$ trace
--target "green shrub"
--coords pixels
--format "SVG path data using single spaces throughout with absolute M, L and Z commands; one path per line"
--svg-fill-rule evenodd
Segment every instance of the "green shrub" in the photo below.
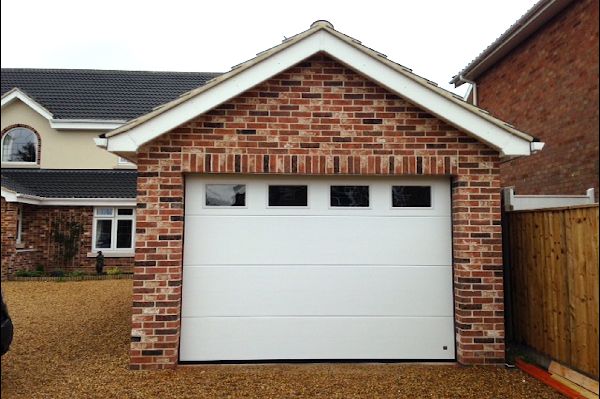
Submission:
M 42 272 L 43 274 L 44 270 L 44 266 L 41 264 L 37 264 L 35 268 L 35 270 L 38 272 Z
M 121 270 L 117 267 L 114 267 L 107 269 L 106 274 L 111 275 L 118 275 L 122 274 Z
M 76 270 L 69 273 L 68 274 L 69 277 L 80 277 L 85 275 L 86 273 L 80 270 Z
M 55 271 L 51 271 L 49 274 L 50 277 L 65 277 L 65 272 L 61 270 L 54 270 Z
M 26 270 L 18 270 L 15 272 L 15 276 L 18 277 L 40 277 L 44 275 L 44 272 L 42 271 L 34 270 L 36 271 Z

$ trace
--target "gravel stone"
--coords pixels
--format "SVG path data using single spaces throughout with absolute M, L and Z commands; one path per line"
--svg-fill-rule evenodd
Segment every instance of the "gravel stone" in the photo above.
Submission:
M 2 359 L 2 398 L 70 398 L 342 398 L 561 398 L 559 394 L 518 370 L 499 367 L 466 367 L 444 364 L 302 364 L 181 366 L 175 370 L 159 371 L 132 371 L 128 369 L 128 357 L 132 282 L 127 280 L 70 282 L 7 282 L 2 284 L 9 310 L 15 326 L 15 336 L 11 349 Z

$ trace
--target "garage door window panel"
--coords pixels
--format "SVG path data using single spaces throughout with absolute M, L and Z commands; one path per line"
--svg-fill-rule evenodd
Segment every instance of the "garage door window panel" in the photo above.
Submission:
M 308 207 L 308 185 L 269 185 L 268 190 L 268 207 Z
M 134 244 L 135 215 L 133 208 L 96 207 L 94 213 L 93 238 L 93 250 L 114 251 L 129 251 L 133 250 Z
M 431 186 L 392 186 L 391 190 L 392 202 L 392 208 L 432 208 Z
M 206 190 L 205 205 L 208 207 L 246 207 L 246 185 L 242 184 L 208 184 L 205 186 Z
M 332 185 L 330 188 L 330 206 L 334 208 L 342 207 L 345 208 L 368 208 L 370 205 L 369 190 L 369 186 L 347 185 Z

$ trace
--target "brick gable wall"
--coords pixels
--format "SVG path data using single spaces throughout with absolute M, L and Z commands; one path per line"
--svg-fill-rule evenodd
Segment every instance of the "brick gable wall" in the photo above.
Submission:
M 457 352 L 459 361 L 466 364 L 496 364 L 504 362 L 504 326 L 500 207 L 499 157 L 498 153 L 323 55 L 317 55 L 145 145 L 138 153 L 138 214 L 132 326 L 131 365 L 133 369 L 171 368 L 177 364 L 180 321 L 184 218 L 184 186 L 186 173 L 309 175 L 371 175 L 375 176 L 436 175 L 452 176 L 453 243 Z
M 502 186 L 515 186 L 518 194 L 584 194 L 586 189 L 594 186 L 598 200 L 599 156 L 599 118 L 598 59 L 599 55 L 598 26 L 598 0 L 583 0 L 574 2 L 544 27 L 477 79 L 480 105 L 498 117 L 537 137 L 547 144 L 541 153 L 501 164 Z

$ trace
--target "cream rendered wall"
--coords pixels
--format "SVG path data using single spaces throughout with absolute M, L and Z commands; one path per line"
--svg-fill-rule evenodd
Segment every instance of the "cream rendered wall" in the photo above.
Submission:
M 31 126 L 41 135 L 41 168 L 54 169 L 103 169 L 124 168 L 118 164 L 118 157 L 96 146 L 93 139 L 102 133 L 101 131 L 58 130 L 51 128 L 48 120 L 19 100 L 16 100 L 2 108 L 1 115 L 1 130 L 13 124 L 21 124 Z M 11 165 L 2 163 L 2 167 Z

